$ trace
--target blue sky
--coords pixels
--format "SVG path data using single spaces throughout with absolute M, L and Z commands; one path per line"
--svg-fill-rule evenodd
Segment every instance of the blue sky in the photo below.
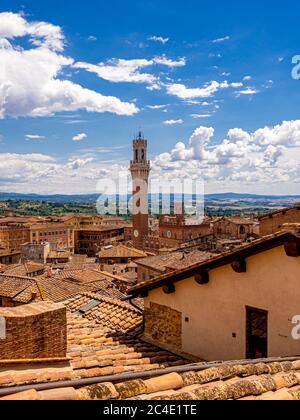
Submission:
M 0 190 L 21 192 L 64 193 L 95 192 L 98 179 L 104 176 L 113 176 L 120 168 L 124 169 L 130 156 L 132 135 L 141 128 L 149 140 L 150 157 L 153 161 L 153 173 L 164 178 L 204 178 L 207 193 L 227 191 L 280 194 L 287 193 L 298 194 L 300 144 L 299 100 L 300 81 L 291 78 L 292 57 L 300 53 L 299 26 L 300 5 L 295 1 L 287 1 L 282 5 L 269 1 L 254 1 L 246 5 L 232 1 L 112 1 L 108 2 L 88 0 L 71 4 L 54 0 L 17 2 L 2 0 L 0 8 L 0 123 L 0 170 Z

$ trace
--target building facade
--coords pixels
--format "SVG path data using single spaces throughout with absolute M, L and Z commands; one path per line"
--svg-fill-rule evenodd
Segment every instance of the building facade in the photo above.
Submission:
M 103 226 L 96 228 L 87 228 L 75 231 L 75 250 L 76 254 L 81 254 L 86 255 L 90 257 L 95 257 L 96 255 L 103 246 L 110 245 L 120 242 L 124 242 L 124 226 Z
M 131 295 L 144 297 L 145 309 L 145 322 L 144 339 L 165 348 L 203 360 L 231 360 L 267 357 L 294 356 L 299 355 L 299 341 L 293 339 L 292 332 L 294 327 L 293 317 L 299 314 L 299 306 L 300 286 L 299 281 L 300 259 L 300 236 L 287 232 L 282 232 L 239 248 L 233 252 L 220 255 L 180 271 L 170 273 L 138 285 L 129 291 Z
M 47 242 L 50 246 L 50 251 L 61 250 L 68 250 L 72 253 L 74 253 L 74 229 L 73 225 L 65 223 L 40 223 L 38 224 L 34 224 L 30 226 L 30 235 L 29 242 L 33 244 L 41 244 Z
M 211 227 L 210 222 L 205 222 L 197 224 L 189 224 L 183 213 L 182 215 L 166 216 L 161 216 L 159 222 L 159 236 L 160 248 L 176 248 L 185 243 L 201 238 L 201 237 L 209 235 L 211 231 Z

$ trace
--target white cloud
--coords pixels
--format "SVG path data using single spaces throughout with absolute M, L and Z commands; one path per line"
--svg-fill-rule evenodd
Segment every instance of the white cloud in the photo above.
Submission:
M 164 109 L 170 105 L 165 104 L 167 105 L 147 105 L 147 109 L 148 108 L 152 110 L 157 110 Z
M 211 114 L 191 114 L 191 117 L 197 119 L 204 118 L 208 118 L 212 116 Z
M 92 158 L 87 158 L 83 159 L 77 158 L 79 159 L 70 160 L 67 165 L 68 168 L 71 169 L 78 169 L 84 167 L 89 163 L 93 162 L 95 160 Z
M 111 112 L 120 115 L 132 115 L 138 112 L 138 108 L 134 104 L 122 101 L 116 97 L 106 96 L 67 80 L 63 80 L 63 71 L 73 65 L 74 60 L 61 54 L 64 48 L 64 38 L 61 28 L 44 22 L 27 22 L 20 14 L 6 13 L 0 13 L 0 62 L 0 118 L 7 116 L 17 117 L 24 116 L 47 116 L 64 111 L 85 110 L 89 112 Z M 28 37 L 33 47 L 26 49 L 14 44 L 19 37 Z
M 163 124 L 166 125 L 180 125 L 184 123 L 185 122 L 181 119 L 177 119 L 177 120 L 172 119 L 170 120 L 163 121 Z
M 45 139 L 45 136 L 37 135 L 30 134 L 26 134 L 25 136 L 27 140 L 40 140 Z
M 177 60 L 172 60 L 163 55 L 163 56 L 154 57 L 153 59 L 133 59 L 129 60 L 121 59 L 112 59 L 104 63 L 93 64 L 82 62 L 78 62 L 73 65 L 74 68 L 83 69 L 89 72 L 94 73 L 100 78 L 115 83 L 141 83 L 148 84 L 151 90 L 160 90 L 160 81 L 158 77 L 152 74 L 139 71 L 142 69 L 156 65 L 160 65 L 172 68 L 185 66 L 186 62 L 184 57 Z
M 97 37 L 93 35 L 91 35 L 88 37 L 88 41 L 92 41 L 93 42 L 97 41 Z
M 218 38 L 213 40 L 212 43 L 222 43 L 226 41 L 230 40 L 230 36 L 224 36 L 226 37 Z
M 248 81 L 252 80 L 252 76 L 248 75 L 243 78 L 244 81 Z
M 165 38 L 160 36 L 152 36 L 148 38 L 148 40 L 156 42 L 161 42 L 159 43 L 165 44 L 170 40 L 169 38 Z
M 237 96 L 244 95 L 251 95 L 249 96 L 254 95 L 259 93 L 259 91 L 257 89 L 248 87 L 249 88 L 245 88 L 247 89 L 237 91 L 236 94 Z
M 239 128 L 229 130 L 225 139 L 217 145 L 212 144 L 214 133 L 213 127 L 200 127 L 195 130 L 187 145 L 181 141 L 170 151 L 157 156 L 153 163 L 153 173 L 168 178 L 174 177 L 196 179 L 202 179 L 218 188 L 222 185 L 229 186 L 234 186 L 240 190 L 251 184 L 255 188 L 264 185 L 265 189 L 274 184 L 287 183 L 291 186 L 300 179 L 300 120 L 286 121 L 273 127 L 266 127 L 250 133 Z
M 173 95 L 185 100 L 199 98 L 208 98 L 217 92 L 222 89 L 243 87 L 243 83 L 229 83 L 226 81 L 220 83 L 216 81 L 212 81 L 201 88 L 188 88 L 182 84 L 171 84 L 167 85 L 167 91 L 169 95 Z
M 71 139 L 74 141 L 81 141 L 87 138 L 87 134 L 85 133 L 80 133 L 76 135 Z

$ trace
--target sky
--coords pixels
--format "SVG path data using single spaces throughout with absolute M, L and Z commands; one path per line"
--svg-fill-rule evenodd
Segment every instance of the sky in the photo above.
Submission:
M 0 7 L 0 191 L 26 193 L 65 194 L 98 192 L 100 180 L 113 178 L 127 170 L 132 151 L 131 141 L 140 129 L 149 142 L 149 157 L 152 162 L 152 177 L 165 180 L 181 179 L 202 180 L 207 193 L 230 192 L 269 194 L 300 194 L 300 118 L 299 111 L 300 71 L 296 66 L 300 59 L 299 24 L 300 2 L 288 0 L 282 3 L 267 0 L 250 2 L 191 0 L 187 2 L 148 0 L 64 2 L 56 0 L 24 0 L 20 1 L 2 0 Z

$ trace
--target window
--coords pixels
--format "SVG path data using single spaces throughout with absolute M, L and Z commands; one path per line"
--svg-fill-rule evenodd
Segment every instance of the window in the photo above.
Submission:
M 240 226 L 240 234 L 243 235 L 246 233 L 246 229 L 245 226 Z

